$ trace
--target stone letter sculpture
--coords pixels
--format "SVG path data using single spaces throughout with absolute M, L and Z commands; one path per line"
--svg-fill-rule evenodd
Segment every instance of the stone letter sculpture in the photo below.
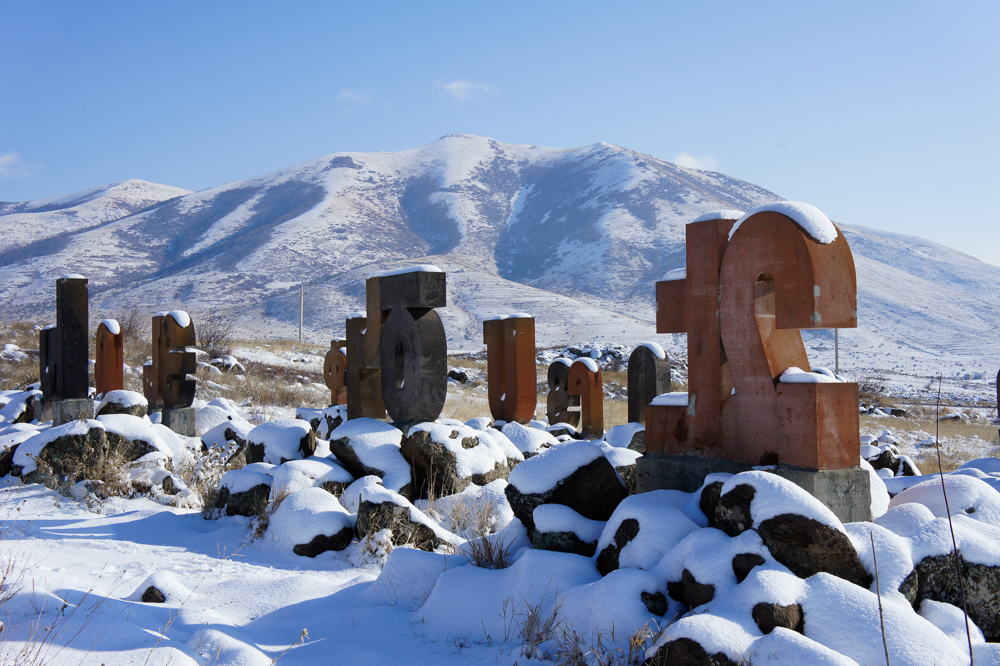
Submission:
M 380 306 L 383 313 L 388 313 L 384 321 L 380 349 L 380 362 L 382 397 L 391 420 L 400 423 L 435 420 L 440 414 L 445 402 L 447 389 L 447 340 L 441 319 L 433 308 L 446 306 L 446 274 L 439 271 L 419 270 L 380 276 Z
M 165 408 L 183 408 L 190 407 L 195 396 L 196 382 L 187 378 L 187 374 L 194 374 L 197 370 L 195 353 L 186 351 L 186 347 L 195 345 L 195 331 L 193 322 L 186 312 L 178 311 L 171 311 L 162 319 L 162 331 L 160 339 L 158 379 L 160 384 L 159 393 Z
M 331 393 L 331 405 L 347 405 L 347 393 L 346 380 L 347 358 L 341 348 L 346 345 L 346 340 L 333 340 L 324 360 L 324 380 Z
M 657 332 L 688 332 L 689 386 L 687 406 L 649 406 L 647 413 L 647 451 L 686 454 L 750 464 L 780 464 L 816 470 L 858 467 L 857 384 L 840 383 L 781 383 L 782 374 L 792 366 L 808 372 L 810 368 L 798 328 L 856 327 L 856 276 L 852 254 L 842 233 L 818 211 L 800 204 L 784 204 L 790 215 L 804 215 L 808 225 L 813 211 L 824 224 L 806 229 L 791 216 L 767 210 L 748 216 L 730 236 L 733 220 L 712 219 L 687 225 L 687 277 L 657 284 Z
M 40 331 L 40 385 L 45 401 L 87 400 L 89 391 L 88 304 L 88 281 L 84 276 L 68 275 L 56 280 L 56 312 L 57 322 L 54 327 L 46 327 Z
M 522 315 L 483 320 L 483 335 L 487 350 L 488 393 L 491 414 L 495 420 L 525 423 L 533 418 L 537 402 L 535 351 L 535 322 L 533 317 Z
M 152 316 L 151 323 L 151 360 L 146 362 L 143 367 L 143 392 L 150 410 L 155 410 L 163 407 L 158 374 L 159 366 L 159 352 L 161 344 L 162 329 L 164 313 L 157 313 Z
M 346 321 L 347 356 L 346 363 L 345 381 L 347 393 L 348 419 L 365 418 L 381 419 L 385 417 L 385 409 L 381 391 L 381 380 L 378 365 L 378 355 L 374 359 L 369 356 L 366 343 L 369 338 L 377 335 L 375 331 L 369 329 L 367 321 L 381 321 L 381 312 L 377 311 L 374 317 L 359 317 L 351 318 Z M 369 303 L 371 296 L 371 278 L 369 284 Z
M 647 406 L 657 396 L 670 391 L 671 383 L 671 371 L 669 359 L 661 347 L 654 343 L 645 343 L 637 346 L 630 354 L 627 371 L 628 397 L 628 422 L 645 423 Z
M 574 361 L 570 367 L 567 378 L 567 390 L 570 395 L 579 397 L 580 413 L 580 430 L 587 437 L 594 439 L 602 437 L 604 433 L 603 426 L 603 389 L 602 372 L 593 359 L 587 358 L 581 358 Z
M 117 321 L 112 319 L 106 319 L 99 324 L 96 335 L 95 385 L 97 394 L 102 395 L 115 390 L 120 390 L 124 389 L 123 368 L 124 357 L 123 352 L 123 334 Z
M 569 359 L 557 358 L 550 365 L 548 369 L 547 417 L 550 425 L 554 425 L 558 423 L 566 423 L 576 428 L 580 421 L 580 401 L 579 394 L 571 396 L 568 390 L 568 378 L 570 367 L 572 363 Z

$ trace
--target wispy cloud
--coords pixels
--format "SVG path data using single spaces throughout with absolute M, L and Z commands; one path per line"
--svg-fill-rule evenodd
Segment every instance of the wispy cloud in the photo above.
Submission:
M 463 101 L 476 100 L 481 99 L 483 95 L 496 95 L 500 93 L 495 87 L 487 83 L 463 80 L 439 81 L 434 84 L 434 88 L 442 90 L 447 94 L 456 100 Z
M 693 156 L 686 152 L 681 152 L 673 158 L 673 162 L 682 167 L 713 171 L 718 169 L 718 162 L 716 158 L 707 155 L 697 157 Z
M 22 178 L 34 175 L 43 169 L 42 165 L 23 162 L 18 153 L 14 152 L 0 154 L 0 178 Z
M 348 88 L 342 88 L 339 92 L 337 97 L 338 101 L 354 104 L 367 104 L 374 101 L 374 94 L 370 91 L 359 91 Z

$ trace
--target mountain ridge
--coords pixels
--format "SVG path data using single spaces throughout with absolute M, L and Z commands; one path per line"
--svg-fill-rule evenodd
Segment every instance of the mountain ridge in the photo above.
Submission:
M 683 337 L 655 335 L 653 283 L 666 272 L 684 265 L 684 225 L 703 213 L 723 208 L 747 209 L 782 198 L 762 187 L 719 173 L 687 168 L 605 142 L 569 149 L 507 144 L 487 138 L 455 133 L 420 147 L 392 153 L 336 153 L 197 192 L 146 183 L 144 195 L 157 200 L 127 211 L 114 184 L 38 202 L 0 205 L 0 226 L 8 240 L 0 245 L 0 296 L 9 314 L 36 318 L 52 311 L 52 279 L 70 271 L 90 277 L 93 312 L 111 315 L 130 303 L 151 311 L 180 306 L 197 313 L 221 312 L 236 315 L 242 328 L 257 335 L 286 335 L 297 323 L 297 288 L 292 299 L 288 289 L 303 281 L 307 288 L 306 333 L 321 339 L 342 334 L 344 316 L 362 307 L 364 274 L 433 257 L 462 274 L 449 285 L 449 344 L 456 349 L 481 346 L 480 318 L 508 311 L 509 303 L 547 303 L 537 314 L 539 345 L 594 339 L 632 343 L 648 338 L 682 350 Z M 936 357 L 944 363 L 969 362 L 974 352 L 1000 343 L 1000 269 L 924 239 L 842 224 L 858 266 L 860 330 L 841 334 L 842 350 L 867 366 L 895 368 L 912 355 L 922 368 Z M 831 332 L 808 333 L 810 348 L 825 354 Z M 40 239 L 24 242 L 25 214 L 42 231 Z M 607 322 L 588 323 L 580 308 Z

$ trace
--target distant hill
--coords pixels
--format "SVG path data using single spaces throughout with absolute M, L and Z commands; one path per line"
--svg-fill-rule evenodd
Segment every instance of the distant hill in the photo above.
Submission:
M 255 334 L 292 336 L 298 321 L 298 282 L 306 282 L 306 334 L 318 341 L 342 333 L 344 317 L 363 308 L 363 279 L 368 273 L 409 262 L 436 263 L 449 272 L 449 307 L 442 313 L 452 348 L 480 347 L 482 317 L 524 310 L 536 315 L 539 346 L 590 340 L 630 343 L 653 338 L 678 351 L 684 336 L 655 336 L 653 282 L 684 263 L 684 225 L 702 213 L 723 208 L 743 210 L 782 198 L 760 187 L 722 174 L 686 168 L 617 146 L 602 144 L 573 149 L 512 145 L 469 135 L 449 135 L 420 148 L 394 153 L 339 153 L 196 193 L 134 180 L 54 199 L 0 205 L 0 298 L 7 316 L 52 320 L 55 277 L 78 272 L 90 277 L 93 314 L 106 317 L 133 303 L 149 311 L 183 307 L 197 316 L 215 312 L 238 317 L 242 329 Z M 840 224 L 854 252 L 859 274 L 859 330 L 843 332 L 841 365 L 921 374 L 995 370 L 1000 344 L 1000 268 L 922 239 Z M 815 364 L 832 364 L 831 332 L 809 335 Z

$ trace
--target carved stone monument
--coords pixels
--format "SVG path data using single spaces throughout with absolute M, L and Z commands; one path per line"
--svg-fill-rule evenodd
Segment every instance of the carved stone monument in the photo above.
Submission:
M 171 311 L 154 315 L 152 319 L 152 361 L 145 365 L 143 371 L 144 392 L 151 412 L 157 408 L 161 409 L 161 422 L 176 433 L 191 437 L 195 436 L 195 413 L 191 405 L 195 396 L 196 382 L 186 376 L 197 372 L 195 353 L 187 351 L 186 347 L 195 345 L 195 331 L 193 322 L 185 311 Z
M 347 405 L 347 391 L 346 380 L 347 358 L 342 349 L 346 344 L 346 340 L 331 340 L 331 347 L 324 358 L 324 380 L 331 393 L 331 405 Z
M 56 325 L 41 329 L 39 342 L 40 384 L 44 400 L 51 409 L 53 425 L 59 425 L 78 419 L 93 418 L 93 401 L 89 399 L 88 298 L 87 278 L 76 275 L 67 275 L 56 280 Z
M 634 423 L 646 423 L 646 408 L 656 396 L 671 391 L 671 369 L 669 360 L 660 345 L 640 344 L 630 354 L 627 371 L 628 399 L 628 421 Z
M 121 328 L 116 320 L 104 320 L 99 324 L 96 335 L 95 384 L 97 394 L 102 395 L 115 390 L 122 390 L 124 386 L 123 366 L 124 360 L 123 335 Z
M 533 317 L 521 315 L 483 320 L 483 335 L 487 350 L 488 396 L 491 414 L 495 420 L 525 423 L 533 418 L 537 402 L 535 347 L 535 322 Z
M 578 359 L 570 366 L 567 378 L 568 392 L 571 396 L 578 396 L 580 408 L 580 431 L 586 437 L 593 439 L 601 438 L 604 434 L 603 423 L 603 384 L 602 371 L 592 359 Z
M 547 416 L 549 424 L 566 423 L 576 428 L 580 422 L 580 401 L 579 394 L 571 395 L 568 390 L 568 375 L 572 363 L 569 359 L 557 358 L 549 365 L 547 376 L 548 385 L 547 402 Z
M 806 384 L 781 381 L 789 368 L 811 371 L 799 329 L 857 327 L 856 276 L 852 254 L 842 233 L 816 209 L 802 204 L 786 203 L 745 216 L 734 231 L 734 220 L 706 219 L 687 225 L 687 270 L 685 278 L 657 283 L 657 333 L 688 333 L 689 389 L 683 401 L 670 400 L 647 407 L 646 455 L 637 468 L 639 491 L 662 487 L 694 491 L 708 472 L 739 472 L 757 465 L 776 466 L 775 472 L 811 491 L 845 521 L 870 520 L 870 488 L 867 473 L 859 468 L 858 385 L 836 382 L 820 374 L 806 374 Z
M 410 270 L 394 271 L 370 277 L 366 280 L 366 317 L 348 318 L 346 378 L 348 418 L 383 418 L 387 410 L 391 420 L 399 424 L 434 420 L 440 415 L 447 393 L 447 344 L 443 324 L 434 309 L 446 305 L 446 274 L 435 267 L 421 266 Z

